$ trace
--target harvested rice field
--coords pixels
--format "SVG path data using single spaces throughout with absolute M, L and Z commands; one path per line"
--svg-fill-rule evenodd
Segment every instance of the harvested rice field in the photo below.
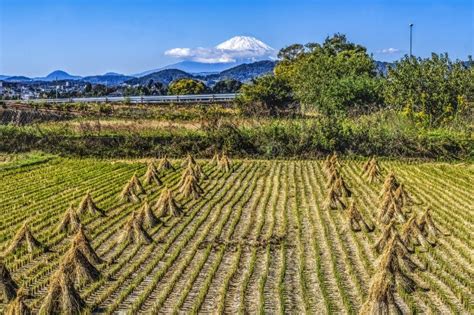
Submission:
M 88 312 L 111 314 L 180 313 L 369 314 L 395 313 L 474 314 L 474 168 L 469 164 L 348 160 L 332 156 L 325 160 L 275 161 L 231 160 L 222 155 L 212 160 L 199 160 L 115 161 L 50 157 L 0 163 L 0 252 L 3 256 L 0 263 L 0 312 L 29 308 L 34 313 L 54 314 Z

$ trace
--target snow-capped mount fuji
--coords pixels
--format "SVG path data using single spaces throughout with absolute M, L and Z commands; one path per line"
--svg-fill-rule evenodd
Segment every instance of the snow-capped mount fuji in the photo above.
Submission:
M 247 36 L 235 36 L 211 48 L 174 48 L 165 52 L 165 55 L 182 60 L 180 62 L 163 67 L 135 74 L 132 76 L 139 77 L 163 70 L 168 69 L 175 69 L 191 73 L 217 73 L 245 63 L 251 63 L 264 60 L 275 60 L 276 53 L 275 49 L 255 37 Z
M 260 53 L 262 55 L 269 55 L 274 52 L 274 49 L 268 45 L 254 37 L 246 36 L 236 36 L 232 38 L 223 42 L 214 48 L 221 50 L 238 51 L 252 51 Z

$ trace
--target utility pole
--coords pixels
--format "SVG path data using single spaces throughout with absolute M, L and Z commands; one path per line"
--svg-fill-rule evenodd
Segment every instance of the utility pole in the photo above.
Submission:
M 411 58 L 412 56 L 412 32 L 414 24 L 412 22 L 410 25 L 409 23 L 410 31 L 410 43 L 409 54 Z

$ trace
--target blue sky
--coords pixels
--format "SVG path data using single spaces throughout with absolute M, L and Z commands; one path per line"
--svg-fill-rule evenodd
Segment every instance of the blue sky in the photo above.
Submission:
M 148 70 L 179 61 L 163 54 L 167 50 L 178 47 L 212 47 L 236 35 L 254 36 L 277 50 L 292 43 L 321 42 L 327 36 L 337 32 L 345 33 L 352 41 L 364 44 L 377 60 L 395 60 L 408 52 L 408 23 L 414 23 L 414 55 L 427 57 L 432 52 L 448 52 L 452 58 L 467 59 L 468 55 L 473 54 L 474 29 L 473 22 L 474 0 L 413 0 L 393 1 L 371 0 L 349 1 L 261 0 L 226 1 L 210 0 L 191 1 L 179 0 L 136 0 L 132 1 L 114 0 L 0 0 L 0 74 L 41 76 L 59 68 L 73 74 L 86 75 L 111 71 L 129 74 Z

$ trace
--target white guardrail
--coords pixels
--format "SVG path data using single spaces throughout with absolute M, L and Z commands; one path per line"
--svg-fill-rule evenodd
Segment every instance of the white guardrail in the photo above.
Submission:
M 228 94 L 213 94 L 191 95 L 178 95 L 156 96 L 139 96 L 117 97 L 98 97 L 76 98 L 43 99 L 36 99 L 22 100 L 22 103 L 40 102 L 53 103 L 88 103 L 92 102 L 96 103 L 105 102 L 119 102 L 142 103 L 190 103 L 201 102 L 206 103 L 233 101 L 238 95 L 237 93 L 230 93 Z

